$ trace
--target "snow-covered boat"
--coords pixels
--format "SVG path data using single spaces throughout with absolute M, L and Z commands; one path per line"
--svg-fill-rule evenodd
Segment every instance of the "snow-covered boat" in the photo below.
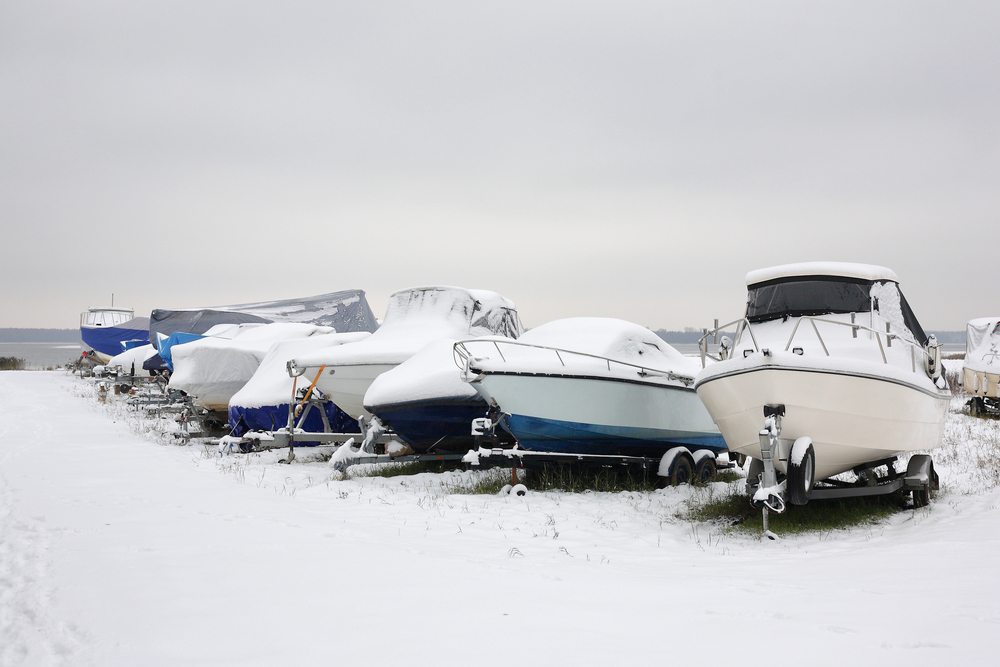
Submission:
M 173 371 L 169 383 L 170 388 L 184 391 L 197 404 L 209 410 L 228 412 L 230 398 L 251 379 L 272 347 L 279 342 L 334 333 L 332 328 L 298 323 L 273 323 L 269 324 L 221 324 L 211 329 L 198 339 L 172 346 L 169 350 Z
M 378 328 L 378 323 L 368 304 L 364 290 L 351 289 L 309 297 L 205 308 L 167 309 L 154 309 L 151 314 L 148 328 L 150 341 L 155 344 L 174 333 L 203 334 L 213 327 L 222 324 L 245 324 L 298 323 L 329 327 L 340 333 L 363 331 L 373 332 Z
M 396 367 L 378 376 L 367 390 L 364 399 L 364 408 L 390 429 L 416 452 L 466 452 L 477 443 L 471 428 L 473 420 L 487 417 L 490 405 L 474 388 L 464 381 L 453 360 L 453 347 L 455 339 L 445 338 L 431 342 L 413 356 Z M 497 443 L 502 446 L 513 445 L 513 439 L 504 432 Z
M 308 383 L 296 383 L 287 370 L 287 362 L 297 356 L 321 351 L 336 346 L 355 343 L 370 336 L 370 332 L 330 333 L 278 342 L 271 347 L 250 380 L 229 399 L 228 419 L 233 435 L 242 436 L 249 431 L 271 431 L 286 426 L 293 393 L 300 394 L 308 389 Z M 305 414 L 300 428 L 309 432 L 329 430 L 339 433 L 359 431 L 356 419 L 347 415 L 331 401 L 325 401 L 321 410 L 311 410 Z M 304 396 L 297 396 L 294 400 L 298 403 Z
M 748 299 L 744 318 L 727 326 L 736 325 L 735 343 L 724 337 L 719 363 L 710 364 L 697 375 L 695 387 L 733 452 L 752 457 L 749 486 L 775 511 L 783 511 L 785 496 L 794 504 L 804 504 L 814 492 L 814 483 L 854 469 L 875 486 L 875 470 L 886 464 L 885 479 L 894 480 L 898 477 L 892 462 L 902 453 L 933 449 L 941 443 L 951 394 L 941 374 L 940 349 L 935 339 L 925 334 L 900 291 L 896 275 L 888 269 L 869 265 L 812 261 L 753 271 L 747 275 Z M 934 468 L 928 456 L 912 457 L 906 478 L 923 478 L 919 499 L 926 501 Z M 787 474 L 787 482 L 779 482 L 779 474 Z
M 456 361 L 463 368 L 464 378 L 501 412 L 500 424 L 514 435 L 519 445 L 526 450 L 595 455 L 662 457 L 667 451 L 684 447 L 690 451 L 707 450 L 717 454 L 726 450 L 725 442 L 693 389 L 694 377 L 701 367 L 695 360 L 684 356 L 648 329 L 632 323 L 610 318 L 573 318 L 553 321 L 526 332 L 518 341 L 468 340 L 455 344 Z
M 967 323 L 967 331 L 966 352 L 963 364 L 962 379 L 964 390 L 973 396 L 970 402 L 970 407 L 973 413 L 1000 413 L 1000 395 L 998 395 L 998 383 L 1000 383 L 1000 317 L 974 319 Z
M 370 418 L 371 414 L 364 408 L 364 397 L 375 378 L 404 362 L 432 341 L 445 338 L 454 339 L 491 334 L 515 338 L 523 331 L 514 303 L 493 292 L 452 287 L 432 286 L 401 290 L 390 295 L 386 314 L 379 329 L 364 341 L 298 356 L 290 361 L 290 373 L 303 375 L 345 412 L 356 418 Z
M 149 342 L 149 317 L 134 317 L 134 310 L 127 308 L 105 307 L 91 307 L 80 315 L 80 329 L 84 351 L 95 351 L 102 362 L 106 362 L 126 349 Z

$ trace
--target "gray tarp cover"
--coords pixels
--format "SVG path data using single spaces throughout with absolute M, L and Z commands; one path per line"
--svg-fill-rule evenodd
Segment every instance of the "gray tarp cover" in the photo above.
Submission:
M 167 335 L 177 332 L 200 334 L 219 324 L 290 322 L 332 327 L 339 333 L 367 331 L 373 332 L 379 327 L 362 290 L 346 290 L 311 297 L 206 308 L 184 309 L 154 309 L 150 315 L 149 334 L 150 341 L 155 341 L 157 332 Z

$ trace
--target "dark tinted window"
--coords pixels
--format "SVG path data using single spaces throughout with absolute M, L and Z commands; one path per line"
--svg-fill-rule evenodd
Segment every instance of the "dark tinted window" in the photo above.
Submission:
M 871 308 L 869 293 L 869 283 L 806 279 L 800 280 L 757 285 L 749 288 L 747 315 L 750 322 L 760 322 L 787 316 L 792 317 L 834 313 L 869 312 Z

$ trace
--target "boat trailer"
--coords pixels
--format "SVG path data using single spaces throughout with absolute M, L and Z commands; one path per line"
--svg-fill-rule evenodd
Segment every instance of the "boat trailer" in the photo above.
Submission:
M 918 454 L 911 456 L 905 473 L 899 473 L 894 466 L 899 457 L 890 457 L 861 464 L 851 470 L 859 479 L 854 483 L 834 479 L 814 480 L 815 456 L 810 438 L 802 437 L 795 440 L 780 438 L 781 420 L 785 413 L 785 405 L 765 405 L 764 410 L 764 428 L 759 432 L 760 458 L 752 460 L 747 477 L 747 484 L 752 506 L 762 509 L 763 537 L 773 540 L 778 538 L 768 527 L 768 514 L 782 514 L 786 509 L 786 502 L 797 505 L 804 505 L 811 500 L 818 500 L 887 495 L 900 491 L 911 492 L 914 508 L 924 507 L 930 503 L 930 492 L 940 488 L 940 482 L 930 455 Z M 786 463 L 787 475 L 781 476 L 774 467 L 775 458 Z M 877 470 L 884 466 L 887 470 L 886 475 L 880 475 Z

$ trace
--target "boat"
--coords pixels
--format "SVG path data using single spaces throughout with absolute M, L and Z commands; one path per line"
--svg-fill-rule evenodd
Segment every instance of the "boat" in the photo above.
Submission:
M 751 457 L 747 485 L 755 502 L 763 502 L 771 512 L 784 511 L 786 499 L 799 506 L 813 497 L 838 497 L 913 488 L 915 504 L 926 504 L 936 478 L 929 455 L 911 456 L 905 477 L 893 467 L 897 456 L 940 446 L 951 396 L 941 372 L 940 347 L 934 337 L 926 335 L 899 288 L 897 275 L 885 267 L 837 262 L 807 262 L 751 271 L 746 277 L 748 296 L 744 317 L 719 329 L 736 326 L 735 340 L 723 337 L 717 363 L 707 364 L 696 378 L 695 388 L 734 454 Z M 843 487 L 847 480 L 830 479 L 851 470 L 868 490 L 826 488 Z M 702 358 L 707 360 L 707 338 L 702 338 Z
M 155 344 L 177 332 L 188 334 L 203 334 L 213 327 L 222 324 L 244 324 L 299 323 L 330 327 L 340 333 L 361 331 L 374 332 L 379 326 L 370 308 L 363 290 L 351 289 L 308 297 L 205 308 L 153 309 L 149 319 L 149 340 Z
M 459 370 L 453 360 L 453 347 L 457 339 L 443 338 L 429 343 L 421 350 L 398 366 L 379 375 L 364 394 L 364 407 L 416 453 L 443 452 L 467 452 L 479 442 L 471 430 L 473 420 L 487 417 L 490 405 L 470 384 L 463 381 Z M 514 444 L 513 437 L 503 431 L 494 445 L 508 448 Z
M 242 436 L 251 431 L 273 431 L 287 425 L 289 409 L 294 393 L 296 404 L 304 398 L 303 392 L 308 391 L 308 383 L 295 383 L 295 378 L 289 376 L 286 362 L 297 356 L 316 352 L 340 345 L 352 344 L 371 336 L 370 332 L 353 332 L 349 333 L 329 333 L 278 342 L 271 347 L 250 380 L 229 399 L 228 410 L 228 420 L 232 435 Z M 322 401 L 322 410 L 310 410 L 302 414 L 303 420 L 299 427 L 308 432 L 314 432 L 327 430 L 338 433 L 359 432 L 357 420 L 345 413 L 331 401 Z M 317 398 L 323 398 L 314 388 L 313 392 Z M 308 444 L 299 440 L 298 444 Z
M 129 308 L 103 307 L 91 307 L 80 315 L 80 329 L 83 349 L 84 353 L 93 351 L 103 364 L 129 348 L 149 343 L 149 317 L 134 317 L 134 310 Z
M 998 396 L 998 382 L 1000 382 L 1000 317 L 971 319 L 967 324 L 966 352 L 962 372 L 962 382 L 964 390 L 973 396 L 969 402 L 969 408 L 973 415 L 1000 413 L 1000 396 Z
M 219 324 L 195 340 L 169 346 L 169 360 L 172 370 L 168 387 L 185 392 L 198 405 L 206 409 L 227 414 L 230 400 L 254 375 L 271 348 L 282 341 L 306 338 L 333 333 L 333 328 L 299 323 L 243 324 Z
M 673 450 L 696 454 L 691 467 L 699 467 L 705 450 L 713 455 L 726 451 L 726 443 L 693 389 L 694 377 L 701 367 L 695 359 L 686 357 L 645 327 L 618 319 L 583 317 L 558 320 L 534 328 L 515 341 L 482 339 L 461 341 L 454 346 L 456 361 L 463 369 L 464 378 L 501 412 L 500 425 L 513 435 L 522 450 L 586 455 L 661 458 Z
M 366 339 L 355 343 L 297 356 L 289 361 L 289 373 L 303 377 L 348 414 L 357 419 L 371 420 L 372 415 L 364 406 L 365 395 L 375 378 L 404 362 L 432 341 L 445 338 L 456 339 L 490 334 L 515 338 L 523 331 L 514 303 L 494 292 L 443 286 L 429 286 L 401 290 L 391 294 L 384 319 L 378 330 Z

